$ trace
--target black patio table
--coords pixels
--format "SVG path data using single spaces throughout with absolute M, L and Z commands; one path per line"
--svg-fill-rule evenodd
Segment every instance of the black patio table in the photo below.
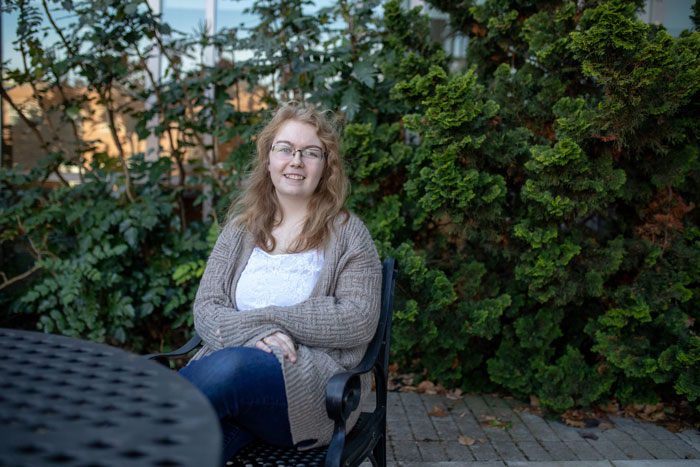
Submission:
M 205 397 L 185 379 L 161 365 L 120 349 L 79 339 L 43 333 L 0 328 L 0 345 L 4 351 L 0 355 L 0 466 L 32 466 L 111 467 L 143 466 L 147 467 L 210 466 L 221 465 L 221 433 L 216 415 Z

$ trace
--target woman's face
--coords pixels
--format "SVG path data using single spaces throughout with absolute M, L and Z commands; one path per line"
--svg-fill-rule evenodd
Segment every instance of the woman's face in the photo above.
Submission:
M 274 139 L 272 147 L 270 151 L 268 168 L 272 182 L 275 187 L 279 201 L 289 200 L 295 202 L 309 200 L 317 188 L 326 164 L 325 157 L 315 158 L 303 156 L 300 150 L 309 149 L 314 149 L 321 153 L 324 152 L 323 144 L 318 137 L 314 126 L 294 120 L 289 120 L 282 125 Z M 294 151 L 290 156 L 288 150 Z

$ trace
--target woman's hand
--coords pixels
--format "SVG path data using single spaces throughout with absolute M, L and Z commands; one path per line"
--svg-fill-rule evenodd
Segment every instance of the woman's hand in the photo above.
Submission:
M 276 347 L 283 351 L 285 357 L 289 359 L 291 363 L 295 363 L 297 358 L 295 346 L 293 340 L 287 335 L 279 331 L 278 331 L 256 342 L 255 347 L 266 352 L 271 353 L 272 351 L 271 347 Z

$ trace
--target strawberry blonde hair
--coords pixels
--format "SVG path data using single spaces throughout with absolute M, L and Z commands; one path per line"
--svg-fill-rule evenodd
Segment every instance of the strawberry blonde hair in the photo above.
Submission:
M 258 135 L 256 142 L 256 161 L 244 185 L 244 189 L 239 199 L 232 204 L 228 211 L 227 222 L 233 221 L 239 226 L 244 227 L 253 237 L 257 246 L 265 251 L 270 252 L 274 250 L 276 243 L 272 233 L 273 228 L 281 223 L 283 214 L 268 169 L 271 146 L 277 134 L 283 125 L 289 121 L 293 120 L 313 126 L 326 154 L 324 169 L 316 189 L 309 201 L 307 217 L 299 237 L 290 247 L 289 252 L 295 253 L 323 247 L 326 243 L 330 233 L 329 228 L 340 215 L 345 215 L 344 222 L 349 218 L 349 213 L 345 205 L 348 187 L 348 181 L 339 152 L 339 135 L 336 121 L 330 112 L 322 112 L 312 105 L 288 103 L 281 106 L 270 121 Z

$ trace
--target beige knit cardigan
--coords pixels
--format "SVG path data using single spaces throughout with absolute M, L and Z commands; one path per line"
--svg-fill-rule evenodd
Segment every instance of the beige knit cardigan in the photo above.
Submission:
M 346 222 L 336 221 L 324 250 L 324 263 L 317 281 L 308 299 L 294 306 L 273 306 L 238 312 L 235 302 L 235 287 L 255 245 L 251 236 L 242 228 L 230 221 L 223 229 L 208 260 L 194 303 L 194 326 L 205 344 L 192 359 L 198 359 L 223 348 L 237 346 L 253 347 L 257 341 L 278 330 L 292 337 L 297 347 L 297 362 L 292 364 L 277 348 L 272 349 L 282 367 L 288 405 L 288 414 L 293 442 L 297 447 L 306 449 L 328 444 L 332 436 L 333 422 L 327 415 L 325 404 L 326 384 L 333 374 L 355 367 L 361 360 L 375 332 L 380 312 L 381 264 L 371 236 L 360 219 L 353 215 Z M 362 380 L 362 396 L 368 395 L 372 378 L 368 373 Z M 355 424 L 359 410 L 350 417 L 348 430 Z

